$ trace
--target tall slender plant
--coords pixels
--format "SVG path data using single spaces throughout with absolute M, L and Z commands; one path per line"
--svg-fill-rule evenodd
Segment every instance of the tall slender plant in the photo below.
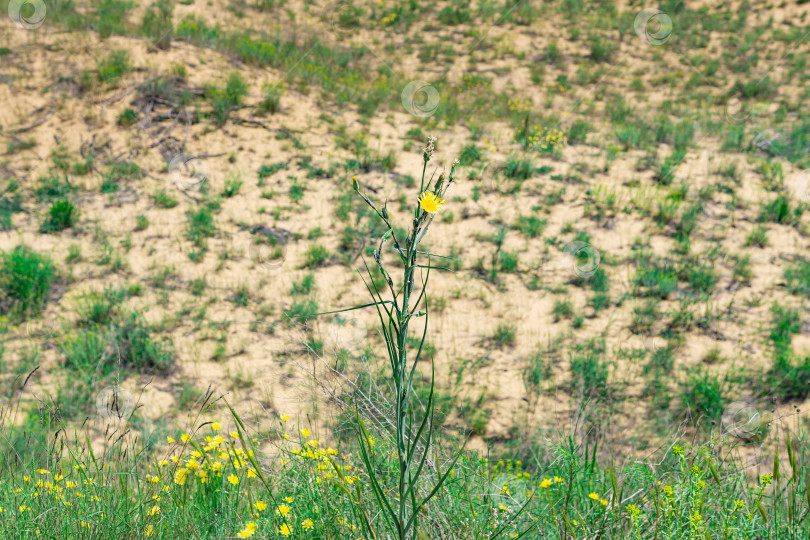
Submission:
M 340 311 L 376 307 L 381 329 L 386 345 L 395 393 L 393 401 L 394 406 L 398 471 L 397 485 L 387 490 L 375 470 L 372 437 L 358 413 L 356 431 L 360 446 L 361 456 L 369 475 L 372 488 L 389 530 L 401 540 L 415 536 L 424 537 L 418 526 L 418 518 L 425 505 L 441 488 L 458 456 L 444 472 L 437 470 L 437 478 L 430 483 L 425 476 L 425 466 L 431 451 L 435 431 L 434 418 L 434 372 L 431 359 L 431 386 L 426 404 L 421 404 L 414 394 L 414 377 L 423 352 L 428 323 L 428 307 L 427 284 L 431 269 L 446 269 L 430 265 L 430 257 L 448 258 L 418 250 L 436 214 L 441 211 L 445 203 L 444 195 L 454 180 L 459 161 L 454 159 L 449 174 L 443 170 L 435 180 L 424 178 L 435 148 L 436 137 L 429 137 L 423 152 L 423 166 L 420 190 L 415 206 L 411 228 L 406 238 L 399 238 L 390 220 L 386 204 L 379 208 L 362 192 L 356 177 L 352 178 L 354 189 L 385 224 L 386 229 L 374 254 L 377 266 L 387 284 L 390 298 L 384 298 L 381 291 L 364 280 L 374 302 Z M 393 251 L 399 258 L 403 279 L 400 285 L 395 285 L 383 259 L 383 247 L 389 240 L 393 243 Z M 408 336 L 411 319 L 424 317 L 424 328 L 418 347 L 409 347 Z M 420 272 L 421 289 L 414 301 L 417 268 Z M 420 264 L 420 255 L 427 257 L 427 264 Z M 388 492 L 395 492 L 396 496 L 389 500 Z M 434 463 L 438 470 L 438 459 Z

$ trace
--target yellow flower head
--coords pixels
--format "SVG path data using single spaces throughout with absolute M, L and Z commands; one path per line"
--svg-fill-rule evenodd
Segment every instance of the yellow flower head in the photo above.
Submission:
M 267 506 L 265 502 L 260 500 L 261 501 L 257 501 L 255 505 L 257 510 L 260 511 L 261 511 L 265 510 Z
M 301 524 L 302 528 L 305 530 L 311 530 L 314 526 L 314 522 L 310 519 L 305 519 Z
M 548 479 L 549 478 L 544 478 L 544 480 L 540 483 L 540 487 L 542 488 L 546 488 L 550 487 L 553 483 L 552 480 Z
M 252 536 L 257 531 L 257 526 L 255 522 L 250 522 L 245 525 L 245 527 L 236 535 L 240 538 L 248 538 Z
M 599 495 L 594 492 L 593 492 L 588 495 L 592 500 L 599 500 Z
M 239 483 L 239 478 L 235 475 L 231 474 L 233 475 L 228 476 L 227 480 L 232 484 L 235 485 Z
M 760 480 L 762 484 L 766 486 L 771 484 L 772 482 L 772 475 L 771 473 L 767 473 L 760 476 Z
M 174 478 L 174 482 L 179 485 L 183 485 L 185 483 L 189 470 L 185 468 L 179 468 L 175 473 Z
M 285 504 L 281 504 L 277 509 L 277 513 L 282 516 L 287 516 L 290 512 L 290 507 Z
M 279 532 L 281 535 L 286 537 L 291 535 L 292 534 L 292 530 L 288 524 L 284 523 L 279 528 Z
M 212 429 L 215 431 L 221 429 L 221 425 L 217 422 L 213 422 L 211 425 Z
M 431 192 L 426 191 L 419 197 L 418 201 L 422 209 L 426 212 L 433 214 L 439 213 L 446 202 L 445 200 L 439 198 L 438 196 Z

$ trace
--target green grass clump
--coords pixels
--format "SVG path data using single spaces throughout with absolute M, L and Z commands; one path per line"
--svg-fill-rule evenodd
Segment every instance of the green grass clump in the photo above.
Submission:
M 0 312 L 10 315 L 14 319 L 19 319 L 39 314 L 47 301 L 50 290 L 56 280 L 57 274 L 56 268 L 49 256 L 41 254 L 24 245 L 19 245 L 12 250 L 0 253 L 0 308 Z
M 186 212 L 186 236 L 194 245 L 199 250 L 198 253 L 203 253 L 207 248 L 207 239 L 215 235 L 218 229 L 217 228 L 215 217 L 215 212 L 219 210 L 219 203 L 214 200 L 206 200 L 197 207 Z
M 131 64 L 128 51 L 124 49 L 118 49 L 111 52 L 98 63 L 97 70 L 98 79 L 102 84 L 113 87 L 116 86 L 122 77 L 134 69 Z
M 47 218 L 43 222 L 40 227 L 41 232 L 46 233 L 59 232 L 72 227 L 77 223 L 79 211 L 69 199 L 61 199 L 53 202 L 49 209 Z
M 800 260 L 786 267 L 784 271 L 785 280 L 789 291 L 793 294 L 800 295 L 810 298 L 810 260 Z
M 232 110 L 240 106 L 243 99 L 247 94 L 248 89 L 247 82 L 241 73 L 237 72 L 233 72 L 228 78 L 225 84 L 222 88 L 217 88 L 212 86 L 207 89 L 206 94 L 210 100 L 213 111 L 216 124 L 220 126 L 226 122 Z

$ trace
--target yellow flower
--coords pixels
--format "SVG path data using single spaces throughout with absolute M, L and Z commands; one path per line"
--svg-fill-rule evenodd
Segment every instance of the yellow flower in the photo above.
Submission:
M 154 529 L 152 525 L 150 524 L 149 526 L 148 524 L 145 530 L 145 535 L 148 537 L 153 535 L 154 533 Z M 83 526 L 85 522 L 82 522 Z M 87 528 L 90 528 L 88 524 Z
M 280 417 L 283 422 L 287 422 L 290 418 L 290 416 L 286 414 L 282 415 L 280 416 L 282 417 Z
M 601 499 L 599 502 L 604 506 L 606 506 L 608 505 L 608 501 L 605 499 Z
M 183 485 L 185 483 L 189 470 L 185 468 L 179 468 L 175 473 L 174 478 L 174 482 L 179 485 Z
M 588 495 L 591 499 L 596 501 L 600 499 L 599 495 L 594 492 L 593 492 Z
M 279 528 L 279 532 L 281 535 L 286 537 L 291 535 L 292 534 L 292 530 L 289 526 L 288 524 L 284 523 Z
M 213 422 L 211 425 L 211 426 L 214 431 L 219 431 L 217 430 L 221 429 L 221 425 L 217 422 Z
M 433 214 L 439 213 L 446 201 L 440 198 L 432 192 L 425 191 L 420 197 L 418 201 L 422 209 L 426 212 Z
M 260 511 L 261 511 L 265 510 L 267 506 L 265 502 L 260 500 L 258 501 L 257 501 L 255 505 L 257 510 Z
M 257 529 L 257 526 L 255 522 L 250 522 L 245 525 L 245 527 L 236 535 L 240 538 L 247 538 L 253 536 Z
M 544 478 L 544 480 L 540 483 L 540 487 L 543 488 L 547 488 L 551 486 L 553 482 L 549 479 L 548 478 Z
M 772 475 L 771 473 L 767 473 L 760 476 L 760 480 L 762 484 L 766 486 L 771 484 L 772 482 Z
M 237 431 L 234 431 L 230 433 L 230 436 L 235 439 L 238 439 L 239 437 L 239 435 Z
M 287 516 L 290 512 L 290 507 L 285 504 L 283 504 L 278 507 L 277 512 L 279 515 L 283 516 Z
M 287 497 L 285 497 L 284 500 L 287 503 L 292 503 L 293 501 L 293 497 L 289 496 Z
M 167 436 L 167 442 L 171 444 L 176 442 L 175 439 L 170 436 Z
M 153 516 L 159 513 L 160 511 L 159 507 L 156 504 L 154 507 L 153 505 L 147 513 L 148 516 Z
M 184 443 L 188 442 L 190 440 L 190 436 L 185 433 L 184 432 L 181 436 L 181 441 Z
M 309 437 L 311 433 L 310 432 L 307 428 L 303 428 L 301 431 L 301 435 L 306 438 L 308 438 Z
M 314 523 L 311 519 L 307 519 L 301 523 L 302 528 L 305 530 L 310 530 L 314 527 Z
M 235 485 L 239 483 L 239 478 L 235 475 L 232 474 L 227 477 L 227 479 L 231 484 Z
M 506 511 L 509 509 L 505 505 L 501 503 L 498 507 L 500 511 Z

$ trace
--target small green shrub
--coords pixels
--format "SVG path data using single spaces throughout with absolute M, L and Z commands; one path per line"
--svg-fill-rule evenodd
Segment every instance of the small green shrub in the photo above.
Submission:
M 156 48 L 162 50 L 170 50 L 173 31 L 172 19 L 174 7 L 174 0 L 157 0 L 146 9 L 141 25 L 141 29 L 144 35 L 148 37 Z
M 330 254 L 327 248 L 320 244 L 314 244 L 309 247 L 305 253 L 305 258 L 303 266 L 307 268 L 315 268 L 323 265 L 328 261 Z
M 44 233 L 60 232 L 75 225 L 78 219 L 78 209 L 73 205 L 71 201 L 67 199 L 54 201 L 48 212 L 47 219 L 40 225 L 40 231 Z
M 281 109 L 281 99 L 286 91 L 282 83 L 268 83 L 263 86 L 263 95 L 262 100 L 257 107 L 258 112 L 268 114 L 273 114 L 278 113 Z
M 810 260 L 801 260 L 793 264 L 788 265 L 784 271 L 785 280 L 788 289 L 792 294 L 801 295 L 810 298 Z
M 101 83 L 112 87 L 116 86 L 122 77 L 134 69 L 130 62 L 128 50 L 123 49 L 118 49 L 111 52 L 98 63 L 97 70 L 98 79 Z
M 243 99 L 247 94 L 248 87 L 245 78 L 238 72 L 232 72 L 223 88 L 208 87 L 206 95 L 210 99 L 217 125 L 222 126 L 227 120 L 232 110 L 240 106 Z
M 117 119 L 118 124 L 123 127 L 127 127 L 132 125 L 137 122 L 138 118 L 138 113 L 131 108 L 127 107 L 119 115 Z
M 39 314 L 46 302 L 51 288 L 56 279 L 56 269 L 50 257 L 39 253 L 24 245 L 19 245 L 12 250 L 0 253 L 0 313 L 8 314 L 13 318 L 17 319 Z
M 719 420 L 723 413 L 726 402 L 723 396 L 723 391 L 721 383 L 718 378 L 704 369 L 699 368 L 688 371 L 686 379 L 681 384 L 680 399 L 684 410 L 691 411 L 693 416 L 702 415 L 714 420 Z

